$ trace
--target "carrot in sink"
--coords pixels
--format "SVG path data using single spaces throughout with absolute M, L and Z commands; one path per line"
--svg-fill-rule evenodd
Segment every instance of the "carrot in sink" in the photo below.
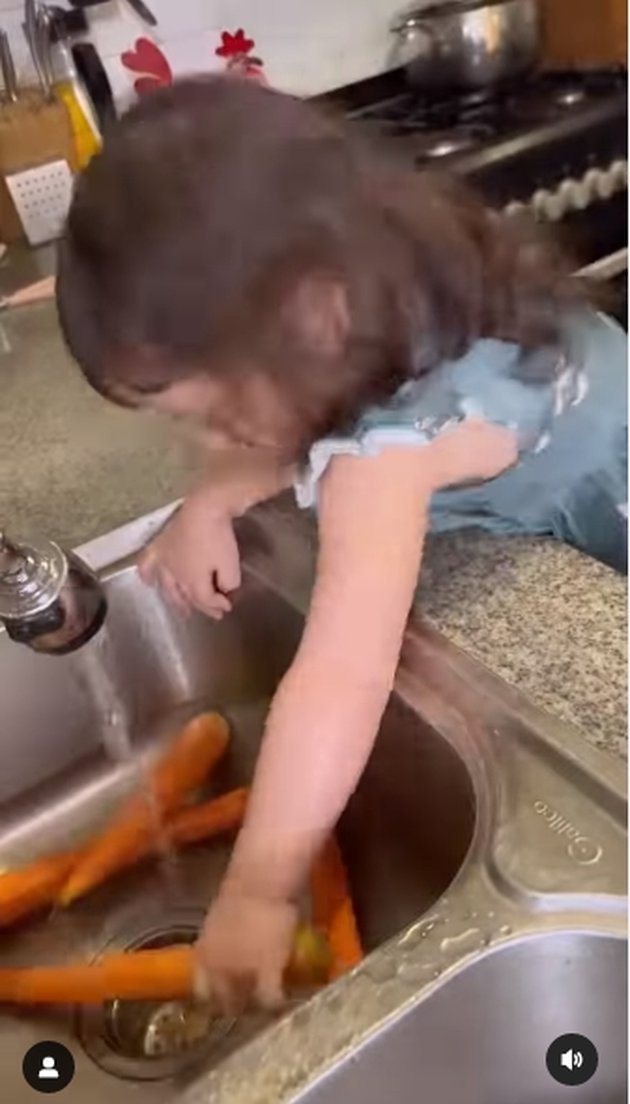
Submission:
M 229 743 L 229 730 L 226 721 L 217 713 L 205 713 L 196 717 L 185 726 L 151 772 L 148 780 L 155 803 L 155 810 L 151 809 L 144 795 L 140 794 L 131 797 L 120 812 L 96 838 L 72 871 L 56 898 L 59 904 L 67 906 L 96 886 L 117 870 L 142 856 L 153 843 L 155 831 L 155 813 L 164 818 L 177 809 L 189 794 L 198 788 L 222 757 Z
M 39 860 L 21 869 L 0 875 L 0 928 L 8 926 L 52 904 L 75 869 L 91 851 L 91 845 Z M 237 829 L 242 824 L 248 792 L 243 786 L 211 800 L 177 811 L 165 824 L 165 832 L 176 846 L 209 839 Z M 150 852 L 153 840 L 148 836 L 136 850 L 129 849 L 117 868 L 121 872 Z
M 209 801 L 178 811 L 166 825 L 167 834 L 175 845 L 179 845 L 208 839 L 221 834 L 235 830 L 241 825 L 244 815 L 248 792 L 247 788 L 241 787 Z
M 168 999 L 186 998 L 193 993 L 193 952 L 190 946 L 184 945 L 152 950 L 145 950 L 107 955 L 97 962 L 61 966 L 0 969 L 0 1003 L 40 1004 L 95 1003 L 117 999 Z
M 331 835 L 313 864 L 310 881 L 313 926 L 325 933 L 331 953 L 330 981 L 337 978 L 360 963 L 364 955 L 353 907 L 347 875 L 339 846 L 335 837 Z
M 191 945 L 177 945 L 164 948 L 110 954 L 94 962 L 61 966 L 0 969 L 0 1003 L 39 1004 L 68 1004 L 97 1003 L 117 999 L 140 1000 L 165 1000 L 190 998 L 194 992 L 195 954 Z M 303 943 L 306 932 L 297 933 L 292 958 L 286 971 L 298 985 L 303 980 L 312 981 L 313 961 L 305 962 L 303 951 L 297 946 L 300 939 Z
M 21 869 L 10 871 L 0 876 L 0 927 L 9 925 L 51 904 L 55 896 L 85 853 L 85 849 L 76 849 L 38 860 Z

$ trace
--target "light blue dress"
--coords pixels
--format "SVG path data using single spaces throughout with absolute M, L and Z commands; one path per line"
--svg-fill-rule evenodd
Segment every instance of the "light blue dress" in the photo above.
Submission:
M 627 569 L 627 334 L 614 321 L 599 313 L 585 311 L 571 316 L 564 329 L 562 348 L 523 354 L 519 346 L 493 339 L 478 340 L 462 359 L 446 362 L 430 374 L 406 382 L 388 404 L 367 410 L 349 435 L 327 438 L 315 443 L 294 487 L 298 504 L 304 508 L 317 506 L 318 483 L 335 455 L 374 455 L 384 448 L 398 445 L 423 447 L 441 433 L 472 416 L 516 430 L 519 444 L 519 463 L 501 475 L 484 483 L 446 489 L 434 495 L 431 505 L 431 530 L 442 531 L 474 526 L 500 534 L 532 534 L 554 536 L 623 572 Z

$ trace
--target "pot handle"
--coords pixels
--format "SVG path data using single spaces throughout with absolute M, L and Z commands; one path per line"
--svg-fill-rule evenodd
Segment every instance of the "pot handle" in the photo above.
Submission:
M 408 10 L 404 13 L 397 17 L 391 29 L 392 33 L 400 33 L 417 29 L 431 33 L 429 22 L 434 18 L 443 19 L 452 15 L 460 16 L 481 8 L 501 6 L 512 1 L 510 0 L 439 0 L 439 2 L 433 2 L 422 8 Z
M 426 35 L 432 42 L 436 37 L 436 31 L 427 20 L 423 18 L 421 14 L 412 14 L 399 18 L 390 28 L 390 32 L 396 35 L 404 42 L 409 42 L 419 33 Z

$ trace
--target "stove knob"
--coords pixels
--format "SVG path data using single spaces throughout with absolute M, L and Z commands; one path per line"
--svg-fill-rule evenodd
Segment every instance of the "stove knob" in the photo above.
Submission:
M 559 193 L 563 198 L 567 211 L 578 211 L 586 209 L 589 205 L 592 193 L 584 180 L 577 180 L 569 177 L 560 186 Z
M 609 171 L 613 177 L 616 187 L 620 190 L 627 188 L 628 180 L 628 169 L 627 160 L 620 159 L 613 162 L 610 167 Z
M 614 194 L 617 188 L 614 176 L 610 169 L 598 171 L 598 179 L 596 183 L 595 190 L 596 197 L 601 200 L 609 200 Z
M 563 219 L 567 211 L 568 205 L 565 195 L 558 189 L 554 192 L 543 188 L 534 195 L 533 205 L 537 216 L 549 222 L 558 222 Z
M 503 214 L 508 217 L 516 217 L 524 215 L 527 211 L 528 207 L 525 203 L 518 201 L 511 201 L 503 210 Z
M 539 189 L 534 195 L 532 201 L 532 205 L 535 216 L 540 220 L 553 222 L 558 221 L 563 217 L 566 209 L 566 203 L 557 192 L 552 192 L 546 189 Z
M 582 183 L 585 189 L 587 190 L 590 201 L 594 201 L 599 198 L 599 187 L 601 172 L 600 170 L 594 168 L 587 171 L 582 179 Z

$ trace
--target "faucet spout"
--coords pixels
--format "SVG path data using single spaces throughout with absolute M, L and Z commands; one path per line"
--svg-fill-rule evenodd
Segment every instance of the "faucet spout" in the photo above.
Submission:
M 66 551 L 50 540 L 27 544 L 16 542 L 0 530 L 0 619 L 12 640 L 25 644 L 35 651 L 53 655 L 62 655 L 76 650 L 93 637 L 102 625 L 106 615 L 107 605 L 102 586 L 94 572 L 76 555 Z

